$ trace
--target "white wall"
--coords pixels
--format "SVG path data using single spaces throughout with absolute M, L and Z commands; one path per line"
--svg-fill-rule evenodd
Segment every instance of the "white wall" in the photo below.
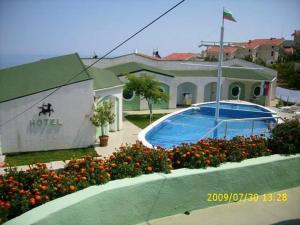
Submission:
M 44 101 L 38 104 L 15 119 L 3 126 L 0 131 L 1 145 L 1 149 L 2 153 L 8 153 L 32 151 L 42 150 L 63 149 L 85 147 L 92 145 L 94 143 L 95 129 L 90 121 L 93 103 L 93 85 L 91 80 L 81 82 L 62 87 L 56 92 Z M 54 89 L 47 91 L 5 102 L 0 104 L 0 122 L 1 124 L 19 114 L 50 93 Z M 43 104 L 52 104 L 54 111 L 51 116 L 45 115 L 38 116 L 41 109 L 37 108 Z M 57 118 L 62 125 L 52 124 L 45 124 L 45 120 L 56 119 L 51 121 L 56 123 Z M 42 121 L 42 125 L 32 125 L 30 121 Z

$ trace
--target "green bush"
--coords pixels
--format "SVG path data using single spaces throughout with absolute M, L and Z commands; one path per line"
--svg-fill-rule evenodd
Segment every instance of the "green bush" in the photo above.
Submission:
M 119 151 L 113 153 L 106 162 L 108 170 L 111 175 L 111 180 L 118 179 L 129 177 L 134 177 L 143 174 L 147 174 L 157 172 L 169 173 L 172 168 L 171 163 L 168 159 L 168 156 L 165 150 L 160 148 L 156 150 L 134 144 L 134 145 L 130 146 L 126 145 L 127 146 L 120 147 Z
M 238 136 L 231 140 L 219 139 L 208 139 L 202 140 L 195 144 L 183 144 L 179 146 L 172 149 L 169 153 L 172 164 L 174 169 L 181 168 L 204 168 L 208 166 L 212 166 L 214 167 L 218 166 L 222 163 L 227 161 L 234 162 L 239 162 L 245 159 L 250 158 L 269 155 L 271 154 L 271 150 L 269 150 L 267 145 L 267 141 L 264 137 L 256 136 L 252 136 L 248 138 Z
M 290 120 L 284 123 L 280 124 L 279 124 L 272 130 L 272 134 L 270 139 L 269 140 L 269 147 L 272 149 L 273 153 L 284 154 L 291 154 L 300 153 L 300 122 L 297 120 Z
M 100 185 L 112 180 L 128 177 L 134 177 L 143 174 L 147 174 L 158 172 L 169 173 L 171 169 L 186 168 L 204 168 L 210 166 L 216 167 L 222 163 L 228 161 L 237 162 L 248 158 L 269 155 L 271 151 L 267 148 L 266 139 L 263 137 L 253 136 L 249 138 L 237 137 L 231 140 L 219 139 L 210 139 L 202 140 L 194 144 L 183 144 L 170 150 L 166 150 L 162 148 L 151 149 L 138 144 L 130 146 L 124 146 L 107 158 L 96 158 L 91 156 L 87 156 L 83 159 L 71 160 L 64 169 L 58 170 L 49 170 L 44 163 L 38 163 L 34 165 L 27 171 L 18 171 L 13 168 L 8 169 L 6 174 L 0 176 L 0 224 L 7 220 L 15 217 L 35 207 L 57 198 L 85 188 L 92 185 Z

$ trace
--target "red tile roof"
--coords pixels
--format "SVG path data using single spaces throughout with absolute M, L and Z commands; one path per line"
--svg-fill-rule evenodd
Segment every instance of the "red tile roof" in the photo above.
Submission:
M 241 47 L 248 48 L 252 49 L 262 45 L 268 45 L 277 46 L 283 43 L 284 39 L 271 38 L 269 39 L 257 39 L 249 40 L 249 42 L 245 43 L 241 43 Z
M 173 53 L 163 58 L 165 60 L 188 60 L 198 55 L 194 53 Z
M 224 52 L 227 53 L 231 53 L 235 52 L 238 48 L 237 47 L 225 46 L 224 47 Z M 218 53 L 220 48 L 218 47 L 220 46 L 210 46 L 212 47 L 208 47 L 207 52 L 210 53 Z
M 292 35 L 292 36 L 299 37 L 300 37 L 300 30 L 295 30 L 293 34 Z

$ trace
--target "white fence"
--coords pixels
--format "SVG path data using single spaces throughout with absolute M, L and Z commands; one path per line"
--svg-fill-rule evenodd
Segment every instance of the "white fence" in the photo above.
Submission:
M 276 97 L 281 99 L 285 101 L 296 103 L 300 103 L 300 91 L 286 89 L 279 87 L 277 87 L 276 90 Z

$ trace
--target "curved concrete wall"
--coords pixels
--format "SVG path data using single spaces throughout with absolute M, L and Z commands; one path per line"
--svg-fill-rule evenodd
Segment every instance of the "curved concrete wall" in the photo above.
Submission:
M 91 187 L 55 200 L 34 209 L 16 218 L 5 223 L 6 225 L 27 224 L 35 224 L 48 225 L 57 224 L 120 225 L 126 225 L 139 223 L 152 219 L 184 212 L 188 210 L 198 209 L 220 204 L 215 202 L 208 202 L 207 197 L 208 193 L 268 193 L 298 186 L 300 185 L 300 154 L 288 157 L 276 155 L 246 160 L 240 163 L 227 163 L 217 168 L 197 169 L 183 169 L 172 171 L 172 174 L 154 174 L 114 181 L 104 185 Z

